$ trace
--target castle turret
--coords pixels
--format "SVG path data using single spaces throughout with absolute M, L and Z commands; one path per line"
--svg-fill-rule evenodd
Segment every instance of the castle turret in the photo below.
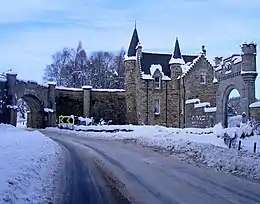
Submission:
M 125 71 L 125 89 L 126 99 L 127 113 L 127 117 L 128 123 L 132 124 L 136 124 L 138 123 L 137 118 L 137 108 L 136 99 L 137 95 L 136 90 L 136 86 L 140 72 L 137 61 L 137 54 L 140 55 L 141 49 L 142 51 L 141 46 L 139 42 L 139 39 L 136 27 L 135 27 L 131 40 L 127 54 L 125 57 L 124 63 Z
M 182 56 L 179 44 L 178 38 L 176 38 L 175 47 L 171 58 L 169 62 L 170 66 L 171 74 L 171 81 L 169 89 L 171 94 L 169 94 L 169 110 L 172 114 L 170 115 L 168 119 L 174 126 L 175 127 L 181 127 L 181 101 L 180 86 L 182 70 L 181 65 L 185 64 L 185 63 Z
M 252 43 L 248 44 L 244 43 L 241 47 L 242 51 L 242 59 L 243 63 L 242 66 L 242 70 L 245 72 L 256 72 L 256 44 Z
M 252 43 L 246 44 L 248 43 L 244 43 L 241 47 L 242 51 L 242 60 L 241 75 L 245 84 L 247 85 L 247 91 L 246 89 L 247 95 L 247 106 L 252 103 L 255 102 L 255 81 L 258 74 L 257 75 L 256 66 L 256 44 Z
M 182 71 L 181 69 L 181 65 L 185 64 L 184 59 L 183 61 L 182 55 L 180 49 L 178 38 L 176 38 L 175 46 L 174 51 L 171 58 L 169 62 L 171 71 L 171 76 L 172 80 L 177 80 L 177 78 L 181 75 Z

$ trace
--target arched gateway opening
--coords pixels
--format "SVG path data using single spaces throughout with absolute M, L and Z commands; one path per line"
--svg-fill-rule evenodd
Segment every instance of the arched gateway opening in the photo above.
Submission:
M 255 101 L 255 80 L 257 76 L 256 65 L 256 44 L 250 43 L 248 44 L 244 43 L 241 47 L 242 54 L 235 54 L 229 57 L 224 59 L 217 57 L 215 60 L 215 76 L 217 80 L 218 87 L 217 92 L 216 102 L 217 106 L 216 121 L 221 122 L 224 127 L 228 127 L 228 106 L 229 96 L 233 97 L 232 96 L 231 92 L 236 89 L 239 93 L 240 97 L 240 103 L 239 114 L 244 113 L 243 116 L 244 122 L 250 118 L 249 105 Z
M 226 115 L 227 127 L 236 127 L 240 126 L 240 125 L 242 121 L 242 113 L 241 102 L 241 98 L 239 93 L 237 89 L 233 89 L 229 94 L 226 106 L 225 105 L 226 111 Z
M 18 99 L 17 102 L 17 126 L 22 126 L 34 128 L 41 128 L 46 126 L 46 122 L 45 118 L 46 118 L 43 105 L 39 99 L 35 96 L 31 95 L 25 95 Z

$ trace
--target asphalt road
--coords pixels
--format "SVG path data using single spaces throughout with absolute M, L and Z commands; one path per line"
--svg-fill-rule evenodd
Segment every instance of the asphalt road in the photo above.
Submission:
M 53 133 L 43 132 L 67 148 L 67 164 L 64 173 L 61 186 L 66 193 L 62 196 L 63 201 L 60 203 L 83 204 L 85 203 L 90 204 L 116 203 L 125 204 L 129 203 L 144 204 L 202 204 L 206 203 L 215 204 L 260 204 L 260 184 L 229 174 L 218 172 L 205 168 L 199 168 L 178 160 L 173 156 L 156 153 L 148 149 L 141 148 L 136 145 L 129 143 L 91 139 L 74 135 L 62 135 L 58 133 Z

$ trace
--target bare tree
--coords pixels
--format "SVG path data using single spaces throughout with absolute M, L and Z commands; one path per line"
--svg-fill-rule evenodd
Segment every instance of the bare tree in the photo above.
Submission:
M 74 62 L 76 54 L 75 50 L 70 48 L 65 48 L 61 51 L 57 52 L 52 56 L 52 60 L 53 62 L 49 65 L 47 65 L 45 69 L 45 73 L 44 78 L 43 76 L 44 81 L 54 81 L 56 82 L 58 86 L 73 86 L 73 80 L 71 80 L 72 76 L 71 74 L 74 69 Z
M 85 51 L 82 47 L 82 43 L 80 41 L 78 47 L 76 50 L 69 48 L 65 48 L 61 51 L 54 54 L 52 58 L 52 64 L 46 66 L 44 78 L 44 81 L 56 81 L 58 86 L 73 87 L 80 87 L 84 85 L 90 85 L 94 88 L 124 88 L 124 68 L 123 64 L 124 52 L 123 47 L 118 55 L 114 55 L 114 54 L 110 52 L 101 51 L 93 52 L 88 58 Z

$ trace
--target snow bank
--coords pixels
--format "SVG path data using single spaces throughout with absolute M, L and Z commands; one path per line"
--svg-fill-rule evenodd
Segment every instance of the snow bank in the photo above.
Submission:
M 59 146 L 50 139 L 44 136 L 37 131 L 28 131 L 13 127 L 14 126 L 0 124 L 0 203 L 51 203 L 55 186 L 54 178 L 55 178 L 61 157 L 60 154 L 61 150 Z
M 137 126 L 129 125 L 115 126 L 117 125 L 90 126 L 84 127 L 89 130 L 94 129 L 100 130 L 101 129 L 111 130 L 118 129 L 132 130 L 132 132 L 115 132 L 111 133 L 97 132 L 74 132 L 76 135 L 111 140 L 116 140 L 131 141 L 157 150 L 170 151 L 177 157 L 186 161 L 194 163 L 198 165 L 205 165 L 213 168 L 217 170 L 221 170 L 248 177 L 249 178 L 260 180 L 260 136 L 245 137 L 252 133 L 252 128 L 246 124 L 240 128 L 236 127 L 232 128 L 223 129 L 220 123 L 213 128 L 200 129 L 198 128 L 188 128 L 184 129 L 172 128 L 168 128 L 161 126 Z M 56 128 L 48 128 L 49 131 L 63 131 L 64 134 L 71 134 L 73 131 L 64 130 L 60 130 Z M 242 141 L 241 151 L 236 150 L 239 139 Z M 252 153 L 254 142 L 257 142 L 257 153 Z M 232 143 L 231 149 L 228 148 L 230 140 Z

